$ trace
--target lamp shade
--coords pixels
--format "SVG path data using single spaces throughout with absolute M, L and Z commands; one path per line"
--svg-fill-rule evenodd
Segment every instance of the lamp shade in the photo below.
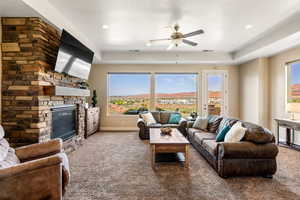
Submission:
M 287 111 L 293 113 L 300 113 L 300 103 L 288 103 L 287 106 Z

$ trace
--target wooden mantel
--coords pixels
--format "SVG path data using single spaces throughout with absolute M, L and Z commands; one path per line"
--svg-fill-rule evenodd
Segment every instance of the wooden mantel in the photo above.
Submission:
M 45 95 L 54 96 L 86 96 L 86 97 L 90 96 L 90 90 L 88 89 L 73 88 L 60 86 L 44 86 L 44 93 Z

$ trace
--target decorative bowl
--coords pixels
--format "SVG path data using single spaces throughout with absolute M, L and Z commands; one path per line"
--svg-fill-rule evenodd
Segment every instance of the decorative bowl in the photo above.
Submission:
M 166 135 L 172 136 L 171 135 L 172 129 L 168 127 L 163 128 L 159 129 L 161 130 L 161 135 L 165 136 Z

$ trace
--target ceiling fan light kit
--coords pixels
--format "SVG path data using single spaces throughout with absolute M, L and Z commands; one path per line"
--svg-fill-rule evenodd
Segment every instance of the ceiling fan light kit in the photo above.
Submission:
M 197 43 L 186 39 L 186 38 L 202 34 L 205 32 L 202 29 L 191 32 L 186 34 L 181 34 L 183 33 L 179 32 L 179 28 L 180 28 L 178 24 L 175 24 L 173 28 L 173 32 L 170 37 L 170 38 L 159 39 L 151 40 L 145 45 L 150 46 L 155 42 L 166 41 L 171 41 L 170 45 L 168 46 L 166 50 L 171 50 L 175 45 L 176 47 L 183 43 L 192 46 L 196 46 L 199 44 Z

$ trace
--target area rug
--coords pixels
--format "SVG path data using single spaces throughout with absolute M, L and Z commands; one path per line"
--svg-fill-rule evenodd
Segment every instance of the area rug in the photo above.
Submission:
M 272 179 L 257 177 L 243 177 L 222 179 L 217 174 L 197 151 L 192 146 L 190 149 L 190 166 L 189 170 L 184 170 L 182 166 L 173 163 L 158 165 L 156 172 L 151 168 L 150 159 L 149 142 L 140 140 L 136 132 L 100 132 L 90 137 L 89 137 L 79 149 L 69 155 L 71 170 L 71 181 L 64 199 L 69 200 L 92 200 L 96 199 L 103 200 L 220 200 L 279 200 L 288 199 L 295 200 L 300 199 L 300 152 L 280 147 L 278 158 L 278 168 L 277 172 Z

